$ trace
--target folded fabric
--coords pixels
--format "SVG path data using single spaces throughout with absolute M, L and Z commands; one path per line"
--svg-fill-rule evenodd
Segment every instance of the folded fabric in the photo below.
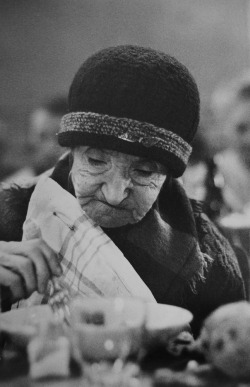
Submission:
M 52 249 L 58 253 L 58 257 L 62 265 L 63 273 L 60 279 L 61 284 L 72 291 L 88 297 L 104 296 L 109 297 L 121 296 L 126 297 L 138 297 L 152 302 L 156 301 L 151 292 L 119 249 L 100 227 L 93 222 L 81 208 L 76 198 L 64 189 L 49 177 L 43 176 L 37 184 L 30 201 L 26 219 L 23 226 L 23 240 L 34 238 L 34 227 L 40 229 L 41 236 Z

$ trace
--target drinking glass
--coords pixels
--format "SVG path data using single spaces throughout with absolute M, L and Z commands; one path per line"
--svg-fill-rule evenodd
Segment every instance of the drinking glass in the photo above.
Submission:
M 102 359 L 101 361 L 92 363 L 85 366 L 85 375 L 90 385 L 94 386 L 117 387 L 138 386 L 140 370 L 136 362 L 129 361 L 130 354 L 137 354 L 141 347 L 145 328 L 146 314 L 146 304 L 142 301 L 117 297 L 112 300 L 112 315 L 114 330 L 110 330 L 110 334 L 105 337 L 103 344 L 106 354 L 106 359 Z

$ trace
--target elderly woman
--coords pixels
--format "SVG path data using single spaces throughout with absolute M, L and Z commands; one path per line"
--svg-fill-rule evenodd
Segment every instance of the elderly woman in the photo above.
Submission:
M 235 255 L 228 243 L 204 214 L 199 203 L 189 200 L 177 179 L 183 174 L 191 151 L 190 144 L 196 132 L 199 120 L 199 95 L 196 84 L 186 67 L 167 54 L 150 49 L 136 46 L 118 46 L 100 51 L 85 61 L 75 76 L 69 91 L 69 113 L 63 117 L 58 140 L 60 145 L 71 149 L 56 165 L 51 176 L 63 189 L 75 196 L 86 214 L 97 223 L 120 250 L 153 294 L 157 302 L 175 305 L 187 308 L 194 314 L 194 328 L 199 327 L 200 322 L 219 305 L 245 298 L 244 286 Z M 9 270 L 22 279 L 19 292 L 12 287 L 16 299 L 30 295 L 35 288 L 43 292 L 50 275 L 60 275 L 60 269 L 54 252 L 40 239 L 22 242 L 22 227 L 34 186 L 27 188 L 14 187 L 1 191 L 0 222 L 0 236 L 2 241 L 13 241 L 1 244 L 2 255 L 0 263 L 3 276 Z M 18 261 L 25 260 L 26 264 L 26 271 L 18 267 Z

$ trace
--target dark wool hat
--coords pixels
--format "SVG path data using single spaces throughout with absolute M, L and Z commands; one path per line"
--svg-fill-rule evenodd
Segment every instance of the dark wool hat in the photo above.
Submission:
M 61 128 L 58 139 L 60 145 L 72 148 L 81 145 L 87 145 L 115 150 L 126 153 L 150 158 L 163 164 L 174 177 L 180 177 L 185 169 L 192 148 L 190 144 L 196 132 L 199 120 L 199 93 L 195 81 L 185 66 L 169 55 L 152 49 L 136 46 L 126 45 L 104 49 L 93 55 L 83 63 L 74 78 L 69 91 L 69 113 L 63 117 Z

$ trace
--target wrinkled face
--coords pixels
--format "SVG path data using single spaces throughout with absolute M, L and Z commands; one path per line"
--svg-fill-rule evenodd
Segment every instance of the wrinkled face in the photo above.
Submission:
M 232 137 L 232 146 L 238 149 L 240 155 L 245 164 L 250 168 L 250 101 L 241 102 L 236 105 L 233 109 L 231 113 L 228 118 L 228 125 L 227 129 Z
M 75 191 L 76 196 L 83 210 L 100 226 L 109 228 L 118 227 L 138 222 L 142 219 L 152 206 L 156 199 L 166 178 L 166 170 L 161 164 L 147 159 L 118 152 L 104 149 L 98 149 L 85 146 L 81 146 L 73 149 L 73 163 L 71 173 L 72 181 Z

